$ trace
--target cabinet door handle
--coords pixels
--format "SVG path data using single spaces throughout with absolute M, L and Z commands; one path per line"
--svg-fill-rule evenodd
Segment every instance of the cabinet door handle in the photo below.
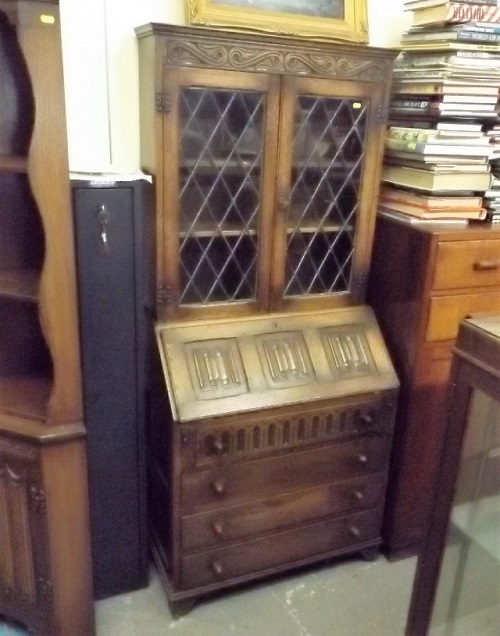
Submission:
M 214 481 L 212 485 L 214 490 L 217 495 L 221 495 L 225 493 L 225 486 L 226 488 L 225 482 L 223 479 L 219 479 L 215 481 Z
M 474 270 L 479 271 L 494 270 L 499 268 L 500 266 L 500 261 L 498 260 L 485 260 L 483 261 L 479 261 L 474 263 L 473 268 Z

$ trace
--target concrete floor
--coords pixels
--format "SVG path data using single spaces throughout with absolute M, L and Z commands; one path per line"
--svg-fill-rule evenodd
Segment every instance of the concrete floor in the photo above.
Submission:
M 230 636 L 404 636 L 407 615 L 416 565 L 416 557 L 390 562 L 381 555 L 376 561 L 366 562 L 355 557 L 328 563 L 300 573 L 291 574 L 201 601 L 184 617 L 173 619 L 168 607 L 164 590 L 156 570 L 152 566 L 149 586 L 144 589 L 96 602 L 97 636 Z M 429 636 L 497 636 L 500 632 L 500 604 L 484 608 L 462 617 L 452 627 L 445 623 L 430 630 Z M 27 636 L 26 631 L 0 621 L 0 636 Z
M 175 620 L 171 616 L 162 586 L 156 571 L 152 570 L 150 586 L 146 589 L 96 602 L 97 636 L 163 636 L 169 634 L 183 636 L 403 636 L 416 563 L 415 557 L 391 563 L 381 556 L 374 563 L 355 558 L 339 561 L 262 583 L 200 602 L 186 615 Z

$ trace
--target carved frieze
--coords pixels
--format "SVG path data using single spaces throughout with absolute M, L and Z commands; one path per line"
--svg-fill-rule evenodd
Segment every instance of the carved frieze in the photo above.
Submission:
M 305 48 L 300 50 L 269 44 L 264 47 L 258 44 L 231 42 L 206 42 L 198 38 L 188 39 L 169 38 L 166 43 L 165 60 L 167 65 L 219 68 L 229 70 L 277 73 L 379 82 L 385 78 L 388 70 L 388 61 L 365 55 L 358 51 L 352 53 L 335 50 L 318 50 Z

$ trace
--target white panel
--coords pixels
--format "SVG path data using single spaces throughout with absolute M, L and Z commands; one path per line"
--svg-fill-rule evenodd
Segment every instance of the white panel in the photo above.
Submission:
M 125 166 L 134 169 L 140 166 L 139 133 L 138 57 L 137 52 L 137 43 L 134 28 L 148 22 L 184 23 L 184 0 L 143 0 L 131 3 L 125 3 L 121 0 L 104 0 L 106 23 L 109 101 L 111 140 L 111 160 L 114 166 Z
M 371 46 L 390 47 L 399 47 L 402 33 L 411 26 L 411 11 L 403 12 L 403 0 L 371 0 L 367 0 L 369 27 L 369 43 Z
M 110 154 L 107 78 L 105 31 L 103 0 L 86 0 L 82 3 L 71 0 L 60 0 L 63 49 L 63 57 L 70 170 L 84 170 L 109 163 Z
M 185 23 L 184 0 L 60 0 L 62 22 L 70 166 L 72 170 L 100 169 L 110 163 L 135 169 L 140 166 L 139 147 L 139 117 L 137 46 L 134 28 L 148 22 Z M 368 0 L 370 44 L 376 46 L 398 46 L 402 32 L 409 26 L 411 16 L 410 12 L 403 13 L 403 0 L 386 0 L 383 4 L 377 0 Z

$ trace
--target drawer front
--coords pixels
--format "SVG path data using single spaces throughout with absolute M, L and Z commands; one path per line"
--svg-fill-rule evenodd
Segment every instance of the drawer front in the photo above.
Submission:
M 456 338 L 458 331 L 459 323 L 467 316 L 474 313 L 489 312 L 494 312 L 496 313 L 500 311 L 500 292 L 461 294 L 431 298 L 430 303 L 429 317 L 427 327 L 426 339 L 428 342 L 442 340 L 450 340 Z
M 469 288 L 475 288 L 485 286 L 500 286 L 500 240 L 474 240 L 472 241 L 439 242 L 437 250 L 434 280 L 432 286 L 434 290 Z
M 181 427 L 181 437 L 183 441 L 183 464 L 185 468 L 203 467 L 218 464 L 221 460 L 227 463 L 260 458 L 281 451 L 288 452 L 327 442 L 346 439 L 371 433 L 383 434 L 392 430 L 394 407 L 396 400 L 395 392 L 389 392 L 384 399 L 346 403 L 332 407 L 318 408 L 300 412 L 292 411 L 287 413 L 280 410 L 259 418 L 229 419 L 214 426 L 198 425 L 185 425 Z
M 285 495 L 269 498 L 252 503 L 183 517 L 181 534 L 183 551 L 205 548 L 225 542 L 244 538 L 264 532 L 283 529 L 288 526 L 319 520 L 325 517 L 363 509 L 381 507 L 384 500 L 386 481 L 385 473 L 340 482 Z
M 308 450 L 299 451 L 292 455 L 285 455 L 211 469 L 194 471 L 183 475 L 181 483 L 181 503 L 184 510 L 194 510 L 206 507 L 216 508 L 265 498 L 332 483 L 339 480 L 352 478 L 384 471 L 388 455 L 388 437 L 376 436 L 368 436 L 348 443 L 332 444 Z
M 235 544 L 229 547 L 210 550 L 203 553 L 182 557 L 182 587 L 187 589 L 199 586 L 221 583 L 235 578 L 260 572 L 270 572 L 274 568 L 285 565 L 294 565 L 345 550 L 354 551 L 357 545 L 361 546 L 379 541 L 382 508 L 332 520 L 327 520 L 292 530 L 285 531 L 250 541 Z

